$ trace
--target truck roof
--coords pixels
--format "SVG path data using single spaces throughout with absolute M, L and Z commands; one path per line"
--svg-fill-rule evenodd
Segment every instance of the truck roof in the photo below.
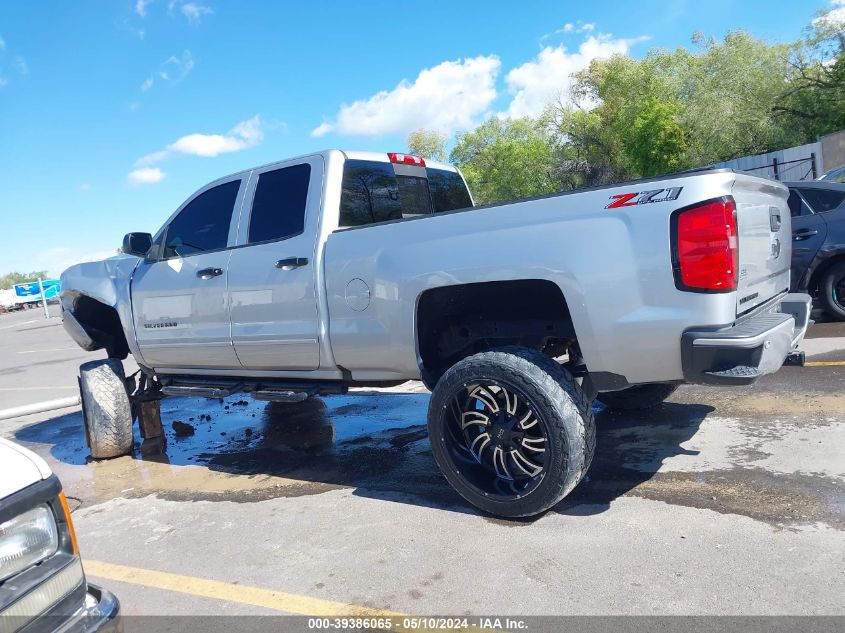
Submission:
M 363 160 L 389 163 L 388 152 L 380 152 L 361 150 L 346 150 L 334 148 L 313 152 L 292 157 L 281 158 L 278 160 L 234 172 L 218 178 L 214 181 L 226 179 L 239 175 L 246 174 L 256 169 L 260 169 L 274 165 L 278 163 L 294 161 L 315 156 L 322 156 L 326 158 L 331 154 L 337 152 L 341 153 L 346 159 L 355 160 Z M 424 158 L 426 166 L 434 169 L 457 172 L 457 168 L 453 165 Z

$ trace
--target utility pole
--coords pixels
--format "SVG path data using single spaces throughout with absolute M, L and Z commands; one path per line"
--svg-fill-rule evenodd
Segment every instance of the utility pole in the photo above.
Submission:
M 41 299 L 42 305 L 44 310 L 45 318 L 49 318 L 49 314 L 43 283 L 42 277 L 38 277 L 38 282 L 41 295 Z

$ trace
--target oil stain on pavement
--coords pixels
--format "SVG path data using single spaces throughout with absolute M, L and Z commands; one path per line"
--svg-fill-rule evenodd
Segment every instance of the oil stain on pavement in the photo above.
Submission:
M 376 392 L 308 399 L 301 403 L 260 403 L 233 397 L 220 402 L 175 397 L 161 402 L 167 452 L 162 455 L 125 457 L 101 462 L 89 462 L 80 413 L 61 416 L 18 430 L 15 438 L 52 455 L 59 463 L 56 469 L 70 494 L 90 505 L 118 497 L 138 498 L 153 494 L 173 501 L 231 501 L 247 503 L 266 499 L 319 494 L 340 488 L 351 488 L 358 495 L 467 513 L 475 513 L 446 483 L 433 460 L 425 429 L 428 394 Z M 682 388 L 673 401 L 645 414 L 615 413 L 596 407 L 598 434 L 596 455 L 586 480 L 553 511 L 584 516 L 603 512 L 618 496 L 635 496 L 677 505 L 746 516 L 781 528 L 794 529 L 819 524 L 845 530 L 845 464 L 821 472 L 805 472 L 788 462 L 771 462 L 774 452 L 814 449 L 799 442 L 800 436 L 825 427 L 845 430 L 837 411 L 821 416 L 812 408 L 803 408 L 804 413 L 775 419 L 765 405 L 771 398 L 743 399 L 702 405 L 712 399 Z M 172 427 L 176 421 L 193 427 L 194 433 L 178 438 Z M 530 522 L 503 522 L 517 527 Z

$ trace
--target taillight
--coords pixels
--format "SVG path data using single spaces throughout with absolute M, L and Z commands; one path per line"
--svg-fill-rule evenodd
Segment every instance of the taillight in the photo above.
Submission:
M 414 165 L 424 167 L 426 166 L 425 160 L 421 157 L 399 153 L 388 153 L 388 156 L 391 163 L 397 163 Z
M 704 292 L 729 292 L 736 289 L 738 276 L 738 249 L 736 209 L 733 197 L 725 196 L 676 211 L 672 216 L 673 262 L 676 285 L 679 289 Z

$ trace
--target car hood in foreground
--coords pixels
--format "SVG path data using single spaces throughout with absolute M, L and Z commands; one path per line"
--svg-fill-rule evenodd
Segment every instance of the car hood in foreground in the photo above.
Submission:
M 31 451 L 0 437 L 0 501 L 20 490 L 49 477 L 52 471 L 43 459 Z

